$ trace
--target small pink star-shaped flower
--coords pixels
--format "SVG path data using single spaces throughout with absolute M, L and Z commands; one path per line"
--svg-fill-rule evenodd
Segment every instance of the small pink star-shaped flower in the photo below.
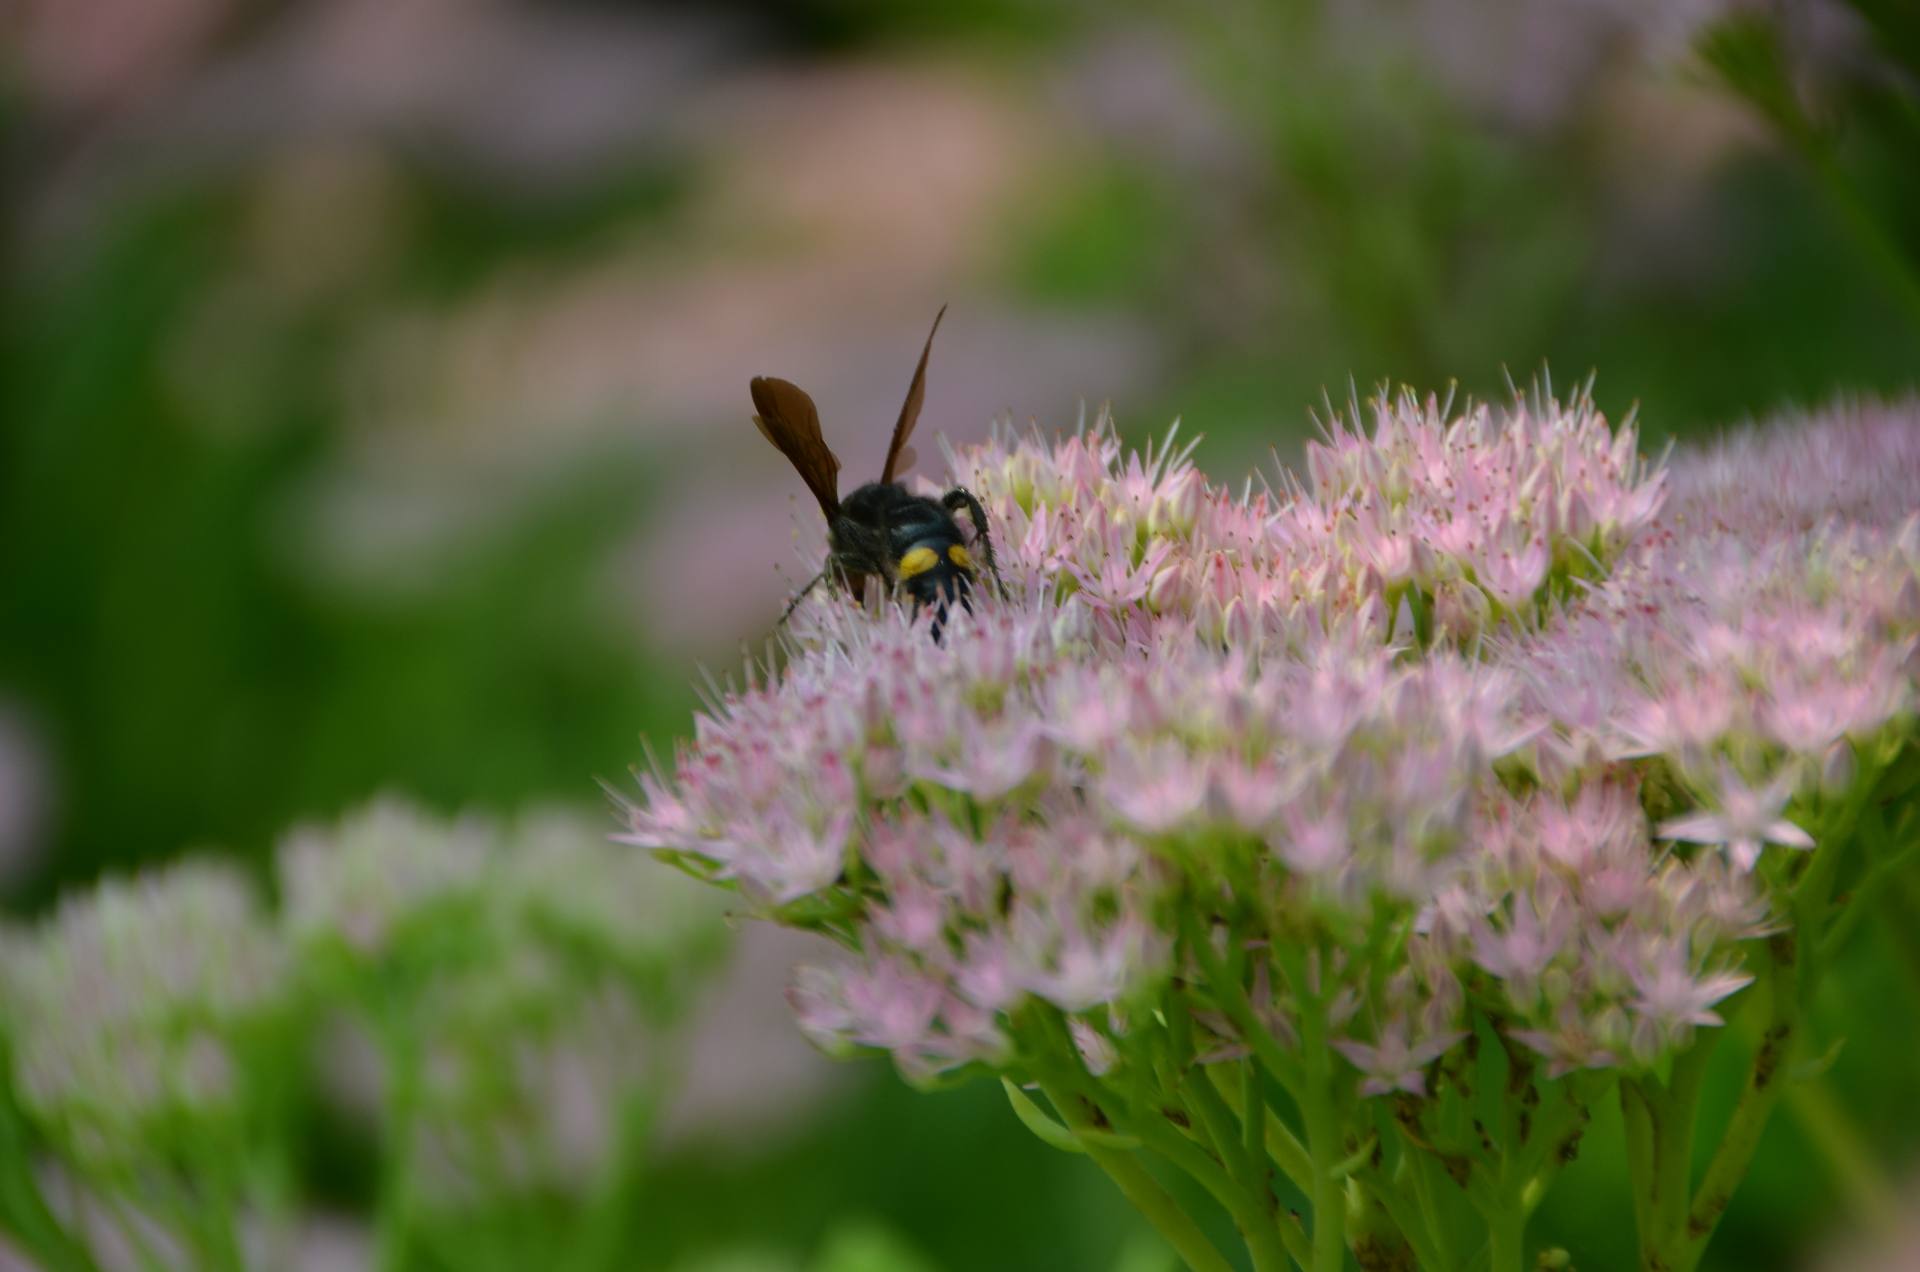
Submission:
M 1723 763 L 1718 798 L 1719 810 L 1700 810 L 1664 821 L 1657 831 L 1662 838 L 1724 847 L 1730 860 L 1742 870 L 1750 872 L 1767 842 L 1804 850 L 1815 847 L 1813 838 L 1805 830 L 1780 815 L 1792 793 L 1792 774 L 1784 774 L 1759 790 L 1748 786 L 1731 767 Z

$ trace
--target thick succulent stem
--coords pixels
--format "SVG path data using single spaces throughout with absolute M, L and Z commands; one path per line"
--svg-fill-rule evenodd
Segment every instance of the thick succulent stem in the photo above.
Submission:
M 1670 1272 L 1691 1272 L 1747 1169 L 1787 1081 L 1786 1064 L 1798 1029 L 1800 1000 L 1794 935 L 1778 934 L 1767 942 L 1766 983 L 1771 1002 L 1762 1035 L 1737 1103 L 1688 1210 L 1683 1230 L 1672 1236 Z
M 1088 1157 L 1108 1175 L 1130 1203 L 1155 1228 L 1192 1272 L 1233 1272 L 1232 1265 L 1180 1205 L 1128 1151 L 1108 1148 L 1093 1142 L 1083 1142 Z M 1074 1131 L 1099 1130 L 1095 1115 L 1085 1102 L 1057 1079 L 1042 1078 L 1039 1085 L 1068 1127 Z

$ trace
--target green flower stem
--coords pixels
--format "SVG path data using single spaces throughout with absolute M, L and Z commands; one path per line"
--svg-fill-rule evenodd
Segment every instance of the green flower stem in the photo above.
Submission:
M 1652 1262 L 1647 1245 L 1654 1233 L 1653 1202 L 1658 1186 L 1654 1173 L 1653 1135 L 1650 1109 L 1642 1091 L 1636 1083 L 1624 1080 L 1619 1087 L 1619 1101 L 1624 1129 L 1630 1190 L 1636 1230 L 1639 1235 L 1643 1266 Z
M 1853 846 L 1855 829 L 1874 783 L 1862 781 L 1827 826 L 1816 851 L 1784 901 L 1795 926 L 1764 944 L 1753 993 L 1766 994 L 1767 1010 L 1745 1084 L 1696 1192 L 1690 1185 L 1690 1158 L 1699 1091 L 1713 1039 L 1705 1037 L 1676 1059 L 1671 1082 L 1665 1086 L 1650 1078 L 1621 1083 L 1643 1267 L 1650 1272 L 1692 1272 L 1746 1171 L 1787 1084 L 1786 1066 L 1797 1042 L 1801 1017 L 1819 966 L 1818 949 L 1841 857 Z
M 1186 945 L 1200 963 L 1208 978 L 1208 988 L 1219 996 L 1218 1004 L 1239 1029 L 1261 1065 L 1275 1081 L 1288 1090 L 1298 1092 L 1302 1079 L 1300 1065 L 1282 1051 L 1276 1040 L 1257 1016 L 1240 980 L 1231 976 L 1207 939 L 1195 915 L 1195 906 L 1187 904 L 1180 907 L 1182 935 Z
M 1207 934 L 1198 921 L 1196 906 L 1181 906 L 1182 942 L 1202 967 L 1220 1006 L 1239 1028 L 1260 1065 L 1283 1088 L 1298 1090 L 1300 1066 L 1289 1059 L 1257 1016 L 1245 992 L 1241 977 L 1232 973 L 1214 951 Z M 1315 1168 L 1310 1155 L 1275 1111 L 1258 1097 L 1259 1074 L 1250 1068 L 1243 1078 L 1241 1102 L 1250 1115 L 1256 1102 L 1265 1110 L 1261 1131 L 1243 1126 L 1243 1134 L 1250 1140 L 1257 1133 L 1266 1146 L 1268 1155 L 1317 1206 L 1320 1189 L 1316 1181 L 1325 1179 Z M 1307 1262 L 1296 1248 L 1298 1233 L 1277 1222 L 1283 1240 L 1304 1266 Z M 1272 1194 L 1263 1177 L 1259 1185 L 1259 1195 L 1271 1200 Z
M 650 1095 L 631 1094 L 623 1101 L 615 1138 L 602 1179 L 585 1218 L 584 1231 L 576 1246 L 573 1264 L 580 1272 L 614 1272 L 629 1265 L 624 1253 L 635 1208 L 634 1203 L 644 1177 L 647 1150 L 656 1119 L 656 1102 Z
M 1537 1091 L 1533 1082 L 1535 1066 L 1523 1047 L 1509 1038 L 1496 1021 L 1489 1019 L 1489 1025 L 1505 1057 L 1507 1072 L 1503 1098 L 1500 1102 L 1501 1142 L 1503 1149 L 1503 1167 L 1525 1148 L 1531 1133 L 1530 1119 L 1523 1117 L 1529 1107 L 1537 1107 Z M 1525 1100 L 1530 1091 L 1535 1097 L 1531 1106 Z
M 1344 1184 L 1336 1172 L 1340 1127 L 1332 1105 L 1331 1065 L 1308 1058 L 1308 1102 L 1305 1112 L 1316 1185 L 1311 1195 L 1313 1214 L 1312 1272 L 1341 1272 L 1345 1264 L 1345 1249 L 1342 1219 Z
M 1800 1014 L 1800 992 L 1795 938 L 1792 933 L 1781 933 L 1767 940 L 1760 978 L 1769 997 L 1769 1008 L 1758 1047 L 1733 1113 L 1711 1159 L 1690 1207 L 1685 1225 L 1668 1254 L 1669 1272 L 1692 1272 L 1745 1172 L 1786 1082 L 1785 1066 L 1794 1042 Z
M 1529 1168 L 1530 1174 L 1519 1193 L 1524 1214 L 1530 1218 L 1563 1168 L 1574 1156 L 1590 1116 L 1588 1111 L 1607 1094 L 1597 1084 L 1574 1077 L 1563 1093 L 1564 1099 L 1544 1104 L 1534 1126 L 1534 1150 Z M 1582 1086 L 1593 1088 L 1583 1093 Z
M 1434 1173 L 1438 1163 L 1424 1151 L 1409 1147 L 1407 1159 L 1417 1202 L 1436 1256 L 1436 1266 L 1451 1270 L 1460 1266 L 1452 1247 L 1452 1236 L 1439 1200 Z
M 264 1071 L 263 1084 L 271 1093 L 267 1101 L 273 1118 L 258 1150 L 248 1156 L 241 1174 L 241 1194 L 247 1199 L 264 1230 L 278 1235 L 292 1232 L 300 1211 L 299 1187 L 286 1113 L 297 1063 L 285 1053 L 277 1051 L 257 1062 Z
M 1899 1230 L 1901 1203 L 1863 1136 L 1827 1084 L 1814 1078 L 1792 1083 L 1785 1096 L 1790 1114 L 1831 1168 L 1839 1186 L 1837 1191 L 1866 1226 L 1885 1237 Z
M 1185 1097 L 1185 1103 L 1199 1113 L 1201 1125 L 1222 1163 L 1243 1188 L 1257 1188 L 1264 1193 L 1265 1162 L 1263 1154 L 1257 1159 L 1246 1153 L 1238 1118 L 1209 1080 L 1202 1074 L 1188 1073 L 1178 1088 Z
M 1298 1002 L 1304 1088 L 1301 1103 L 1312 1170 L 1312 1272 L 1341 1272 L 1345 1264 L 1344 1217 L 1344 1181 L 1335 1171 L 1345 1155 L 1337 1109 L 1326 1003 L 1309 986 L 1303 959 L 1296 950 L 1290 960 L 1289 977 Z
M 383 1113 L 383 1152 L 376 1217 L 376 1265 L 384 1272 L 402 1272 L 411 1265 L 409 1257 L 414 1204 L 413 1153 L 420 1098 L 420 1058 L 404 1021 L 386 1031 L 387 1087 Z
M 1633 1087 L 1645 1120 L 1647 1175 L 1635 1181 L 1635 1190 L 1642 1195 L 1647 1224 L 1639 1232 L 1643 1265 L 1649 1272 L 1665 1272 L 1671 1265 L 1667 1252 L 1673 1249 L 1685 1224 L 1692 1197 L 1690 1163 L 1693 1105 L 1682 1107 L 1655 1077 L 1645 1077 L 1622 1084 Z
M 1454 1237 L 1443 1196 L 1450 1201 L 1458 1191 L 1444 1173 L 1438 1156 L 1416 1141 L 1384 1101 L 1373 1101 L 1376 1129 L 1383 1142 L 1397 1145 L 1397 1157 L 1391 1177 L 1380 1177 L 1380 1197 L 1420 1254 L 1422 1268 L 1446 1272 L 1457 1272 L 1464 1264 L 1454 1247 Z
M 1504 1054 L 1507 1072 L 1500 1107 L 1497 1163 L 1480 1162 L 1475 1174 L 1488 1174 L 1488 1197 L 1480 1201 L 1482 1217 L 1487 1224 L 1491 1272 L 1518 1272 L 1524 1260 L 1525 1228 L 1531 1209 L 1526 1197 L 1535 1179 L 1534 1170 L 1542 1155 L 1538 1136 L 1541 1129 L 1533 1115 L 1540 1108 L 1533 1058 L 1522 1046 L 1508 1037 L 1495 1021 L 1488 1022 Z
M 1497 1178 L 1492 1179 L 1487 1190 L 1493 1196 L 1476 1198 L 1476 1204 L 1487 1227 L 1491 1272 L 1521 1272 L 1524 1262 L 1526 1225 L 1531 1211 L 1528 1195 L 1534 1180 L 1530 1163 L 1533 1154 L 1524 1152 L 1515 1138 L 1501 1145 Z
M 1488 1216 L 1490 1261 L 1489 1266 L 1490 1272 L 1522 1272 L 1524 1264 L 1524 1238 L 1525 1214 L 1517 1202 Z
M 1250 1145 L 1241 1123 L 1204 1074 L 1192 1074 L 1183 1087 L 1213 1142 L 1213 1148 L 1246 1197 L 1246 1243 L 1257 1268 L 1287 1268 L 1281 1224 L 1281 1207 L 1268 1178 L 1272 1169 L 1258 1140 L 1265 1104 L 1254 1119 L 1254 1143 Z
M 1520 1272 L 1524 1262 L 1525 1228 L 1533 1205 L 1529 1198 L 1537 1181 L 1534 1172 L 1541 1155 L 1537 1146 L 1530 1148 L 1522 1141 L 1519 1131 L 1520 1096 L 1510 1083 L 1502 1101 L 1502 1138 L 1496 1143 L 1483 1144 L 1482 1153 L 1471 1166 L 1469 1196 L 1486 1226 L 1490 1272 Z
M 1718 1032 L 1699 1032 L 1692 1045 L 1675 1057 L 1666 1084 L 1651 1076 L 1629 1080 L 1647 1109 L 1651 1156 L 1651 1179 L 1642 1182 L 1648 1191 L 1650 1229 L 1641 1231 L 1643 1249 L 1670 1249 L 1684 1234 L 1692 1197 L 1692 1155 L 1699 1097 Z
M 1311 1190 L 1311 1163 L 1306 1150 L 1279 1114 L 1261 1098 L 1258 1088 L 1261 1081 L 1260 1070 L 1252 1065 L 1244 1066 L 1238 1071 L 1238 1085 L 1230 1085 L 1229 1065 L 1206 1065 L 1206 1074 L 1223 1098 L 1243 1105 L 1243 1119 L 1259 1117 L 1264 1125 L 1263 1142 L 1265 1155 L 1297 1189 L 1306 1194 Z M 1243 1123 L 1243 1133 L 1249 1128 Z
M 1278 1200 L 1271 1185 L 1271 1159 L 1266 1150 L 1266 1129 L 1269 1111 L 1263 1095 L 1261 1075 L 1256 1062 L 1249 1060 L 1233 1066 L 1240 1078 L 1240 1098 L 1239 1103 L 1242 1138 L 1242 1152 L 1247 1161 L 1260 1164 L 1262 1180 L 1261 1197 L 1278 1215 Z M 1210 1072 L 1204 1076 L 1210 1084 L 1215 1080 Z
M 1063 1017 L 1053 1009 L 1035 1012 L 1040 1024 L 1040 1045 L 1032 1062 L 1042 1077 L 1081 1101 L 1081 1112 L 1118 1130 L 1131 1135 L 1202 1185 L 1232 1217 L 1254 1259 L 1256 1272 L 1284 1272 L 1286 1261 L 1281 1232 L 1273 1214 L 1212 1155 L 1173 1129 L 1156 1108 L 1147 1108 L 1134 1117 L 1082 1067 Z
M 1179 1205 L 1130 1154 L 1084 1140 L 1087 1155 L 1110 1177 L 1131 1205 L 1151 1223 L 1193 1272 L 1233 1272 L 1233 1267 Z M 1083 1102 L 1058 1083 L 1042 1077 L 1039 1084 L 1065 1124 L 1074 1131 L 1100 1129 Z
M 97 1266 L 85 1246 L 72 1235 L 48 1205 L 33 1171 L 33 1143 L 27 1121 L 17 1102 L 11 1082 L 0 1079 L 0 1229 L 52 1272 L 97 1272 Z M 10 1040 L 0 1028 L 0 1076 L 13 1072 Z
M 1200 1112 L 1202 1123 L 1218 1157 L 1246 1200 L 1237 1203 L 1236 1218 L 1257 1268 L 1286 1269 L 1287 1261 L 1281 1242 L 1277 1203 L 1268 1184 L 1264 1152 L 1256 1159 L 1245 1152 L 1239 1122 L 1207 1078 L 1196 1075 L 1183 1084 L 1191 1105 Z
M 1397 1230 L 1412 1249 L 1417 1267 L 1432 1272 L 1450 1272 L 1454 1265 L 1438 1241 L 1417 1197 L 1410 1199 L 1405 1188 L 1375 1171 L 1368 1171 L 1359 1176 L 1358 1184 L 1366 1188 L 1370 1198 L 1384 1209 Z M 1407 1172 L 1409 1182 L 1412 1173 Z
M 197 1241 L 205 1257 L 204 1267 L 220 1272 L 245 1272 L 246 1261 L 239 1244 L 235 1210 L 231 1190 L 216 1176 L 197 1206 L 189 1199 L 188 1212 L 191 1217 L 197 1210 L 197 1222 L 193 1224 Z

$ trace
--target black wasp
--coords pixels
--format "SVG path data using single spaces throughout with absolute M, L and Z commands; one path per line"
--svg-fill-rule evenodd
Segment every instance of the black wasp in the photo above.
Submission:
M 977 498 L 963 487 L 950 490 L 938 501 L 911 493 L 895 481 L 896 473 L 911 463 L 907 445 L 924 401 L 926 368 L 932 340 L 946 309 L 937 313 L 893 431 L 880 480 L 859 487 L 842 500 L 837 496 L 838 459 L 823 439 L 817 410 L 810 396 L 789 381 L 759 376 L 749 382 L 757 426 L 765 437 L 790 460 L 819 503 L 828 522 L 830 554 L 826 567 L 795 596 L 782 617 L 782 622 L 815 585 L 830 578 L 844 582 L 857 600 L 864 599 L 866 578 L 878 577 L 889 590 L 905 590 L 917 606 L 933 605 L 932 634 L 938 639 L 951 601 L 968 609 L 977 571 L 953 512 L 964 508 L 971 518 L 987 569 L 1000 584 L 985 512 Z

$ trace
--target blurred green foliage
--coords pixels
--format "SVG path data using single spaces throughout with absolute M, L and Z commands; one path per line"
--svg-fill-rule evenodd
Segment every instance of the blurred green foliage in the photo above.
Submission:
M 445 806 L 517 807 L 533 797 L 591 799 L 593 776 L 618 777 L 637 754 L 640 730 L 662 740 L 683 722 L 691 700 L 683 675 L 651 676 L 595 600 L 590 580 L 612 544 L 633 526 L 656 472 L 644 454 L 583 456 L 549 494 L 509 513 L 414 595 L 373 597 L 339 594 L 306 577 L 288 548 L 288 513 L 343 446 L 330 374 L 344 333 L 371 299 L 357 295 L 253 333 L 242 426 L 211 430 L 187 412 L 167 381 L 168 341 L 198 296 L 229 269 L 241 208 L 229 190 L 191 190 L 118 212 L 78 262 L 28 278 L 11 294 L 0 349 L 0 682 L 45 729 L 64 788 L 52 852 L 16 901 L 42 902 L 59 883 L 210 842 L 256 857 L 294 817 L 332 812 L 388 786 Z M 440 294 L 474 284 L 504 260 L 577 248 L 582 236 L 656 208 L 661 186 L 654 179 L 540 216 L 426 186 L 419 244 L 389 288 Z
M 1507 373 L 1522 384 L 1543 367 L 1570 381 L 1598 371 L 1597 399 L 1616 416 L 1637 402 L 1650 441 L 1690 435 L 1842 392 L 1899 391 L 1913 386 L 1920 309 L 1904 302 L 1909 285 L 1879 237 L 1898 219 L 1920 248 L 1920 149 L 1893 140 L 1857 155 L 1857 182 L 1884 188 L 1864 243 L 1811 174 L 1774 154 L 1745 150 L 1708 175 L 1701 200 L 1673 230 L 1698 240 L 1678 244 L 1649 229 L 1623 235 L 1619 189 L 1608 189 L 1606 115 L 1576 112 L 1534 131 L 1497 126 L 1468 114 L 1410 59 L 1356 57 L 1322 5 L 1236 3 L 1229 22 L 1147 5 L 1257 151 L 1238 184 L 1139 161 L 1104 159 L 1064 178 L 1023 228 L 1012 280 L 1036 299 L 1059 304 L 1117 303 L 1179 330 L 1180 359 L 1156 401 L 1124 414 L 1137 437 L 1178 413 L 1234 455 L 1307 434 L 1306 409 L 1386 381 L 1505 397 Z M 1886 117 L 1891 135 L 1920 121 L 1911 92 L 1862 91 L 1850 118 Z M 1265 284 L 1249 296 L 1247 273 Z
M 1696 40 L 1700 60 L 1727 89 L 1750 105 L 1800 160 L 1828 203 L 1836 221 L 1854 240 L 1862 257 L 1876 267 L 1883 287 L 1904 306 L 1909 322 L 1920 325 L 1920 78 L 1920 15 L 1897 0 L 1840 0 L 1835 7 L 1852 11 L 1868 47 L 1851 57 L 1797 58 L 1777 17 L 1764 12 L 1738 12 L 1709 26 Z

